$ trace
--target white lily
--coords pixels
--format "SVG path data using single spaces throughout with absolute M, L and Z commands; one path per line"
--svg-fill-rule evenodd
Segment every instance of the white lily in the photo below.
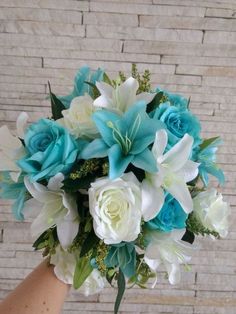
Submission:
M 155 93 L 151 93 L 145 92 L 136 95 L 139 85 L 138 81 L 132 77 L 130 77 L 123 83 L 115 88 L 108 84 L 104 82 L 96 82 L 96 86 L 101 94 L 94 102 L 94 106 L 101 107 L 116 111 L 120 113 L 126 112 L 135 102 L 139 101 L 143 101 L 148 104 L 150 102 L 151 102 L 155 95 Z
M 181 240 L 185 232 L 185 228 L 180 230 L 174 230 L 170 233 L 166 233 L 154 231 L 151 231 L 148 235 L 150 242 L 146 250 L 144 259 L 147 264 L 151 269 L 152 271 L 156 272 L 161 264 L 165 264 L 164 265 L 167 271 L 170 284 L 176 284 L 180 282 L 181 272 L 180 268 L 180 264 L 187 264 L 192 259 L 189 255 L 191 249 L 192 251 L 192 246 L 188 243 Z M 154 288 L 156 281 L 153 286 Z
M 198 174 L 198 169 L 199 163 L 194 162 L 189 159 L 191 153 L 193 142 L 193 138 L 187 134 L 165 154 L 164 153 L 168 140 L 167 132 L 164 129 L 157 131 L 155 140 L 152 151 L 157 163 L 158 172 L 154 174 L 148 173 L 142 183 L 142 205 L 143 217 L 146 222 L 154 218 L 160 211 L 164 203 L 164 189 L 168 192 L 179 202 L 183 209 L 188 215 L 193 209 L 193 201 L 192 199 L 186 183 L 192 181 Z
M 61 188 L 64 177 L 63 174 L 59 173 L 54 177 L 50 179 L 47 187 L 44 186 L 36 182 L 30 182 L 27 176 L 24 178 L 24 182 L 27 189 L 34 199 L 31 199 L 25 203 L 24 213 L 27 218 L 28 212 L 30 216 L 31 208 L 40 208 L 39 215 L 37 210 L 38 215 L 33 222 L 31 226 L 31 231 L 33 238 L 40 235 L 49 228 L 56 225 L 58 238 L 62 247 L 67 248 L 71 244 L 78 232 L 79 228 L 79 216 L 78 216 L 76 200 L 70 195 L 64 192 Z
M 51 256 L 50 263 L 55 265 L 54 272 L 57 278 L 67 284 L 73 285 L 73 279 L 76 266 L 76 262 L 77 258 L 74 252 L 71 253 L 65 250 L 58 245 L 56 248 L 55 253 Z M 81 293 L 87 296 L 95 294 L 99 292 L 103 289 L 105 285 L 105 281 L 101 274 L 97 269 L 93 269 L 91 273 L 86 279 L 77 292 Z
M 10 131 L 6 125 L 2 126 L 0 129 L 0 171 L 9 171 L 11 177 L 13 181 L 17 182 L 21 172 L 21 169 L 16 165 L 17 160 L 21 159 L 25 154 L 25 150 L 23 145 L 19 138 L 23 138 L 23 130 L 28 119 L 28 115 L 23 111 L 19 116 L 17 120 L 17 133 L 18 137 L 14 136 Z

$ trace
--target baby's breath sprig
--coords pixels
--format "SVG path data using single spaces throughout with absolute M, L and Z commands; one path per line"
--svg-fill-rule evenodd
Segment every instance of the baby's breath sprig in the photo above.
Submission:
M 89 174 L 91 174 L 98 170 L 100 165 L 100 161 L 97 159 L 90 159 L 92 160 L 87 160 L 83 163 L 79 169 L 74 172 L 70 173 L 70 179 L 75 180 L 79 179 L 83 177 L 85 177 Z
M 137 92 L 138 94 L 142 92 L 150 92 L 151 90 L 150 75 L 151 77 L 150 71 L 146 69 L 144 72 L 145 73 L 141 76 L 139 72 L 138 73 L 137 65 L 133 63 L 132 66 L 131 73 L 132 71 L 132 77 L 136 79 L 137 80 L 139 84 L 139 88 Z
M 100 241 L 97 247 L 97 254 L 95 259 L 98 266 L 98 270 L 100 271 L 102 275 L 105 275 L 107 271 L 107 268 L 104 262 L 105 259 L 108 253 L 108 247 L 104 242 Z

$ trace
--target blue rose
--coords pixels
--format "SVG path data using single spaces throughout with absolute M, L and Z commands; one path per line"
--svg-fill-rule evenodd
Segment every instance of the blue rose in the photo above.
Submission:
M 167 102 L 161 104 L 155 111 L 153 117 L 154 118 L 164 122 L 167 128 L 168 138 L 168 149 L 175 145 L 186 133 L 194 138 L 193 148 L 201 143 L 200 132 L 201 128 L 200 123 L 196 116 L 191 113 L 188 109 L 183 106 L 176 107 Z
M 18 161 L 18 164 L 24 172 L 28 173 L 31 180 L 36 181 L 49 178 L 55 175 L 59 172 L 68 173 L 75 162 L 79 151 L 79 145 L 73 137 L 67 130 L 54 121 L 47 119 L 42 119 L 28 127 L 25 136 L 25 147 L 28 153 L 24 158 Z
M 165 232 L 169 232 L 173 229 L 181 229 L 186 227 L 186 223 L 185 223 L 188 215 L 186 214 L 176 199 L 175 200 L 171 194 L 167 194 L 165 198 L 165 201 L 163 206 L 157 216 L 145 224 L 148 229 L 155 230 L 160 230 Z
M 189 100 L 182 96 L 183 95 L 175 94 L 171 93 L 165 90 L 164 90 L 157 88 L 158 93 L 159 92 L 163 92 L 164 94 L 164 95 L 170 103 L 170 104 L 179 108 L 186 109 L 188 108 Z

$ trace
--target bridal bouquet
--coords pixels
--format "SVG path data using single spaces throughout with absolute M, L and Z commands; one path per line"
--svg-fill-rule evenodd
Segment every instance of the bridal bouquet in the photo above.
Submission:
M 29 124 L 27 114 L 23 113 L 17 118 L 16 136 L 5 126 L 0 127 L 0 168 L 1 174 L 0 193 L 2 198 L 15 200 L 12 207 L 15 217 L 20 220 L 30 219 L 32 236 L 36 239 L 33 246 L 36 250 L 43 249 L 43 256 L 48 256 L 58 278 L 86 295 L 99 292 L 107 281 L 118 289 L 114 312 L 117 313 L 126 286 L 131 287 L 135 285 L 142 287 L 150 284 L 154 287 L 157 281 L 157 274 L 161 265 L 166 270 L 170 284 L 177 284 L 180 280 L 180 265 L 189 263 L 195 237 L 199 235 L 209 235 L 213 238 L 225 237 L 227 233 L 230 208 L 216 189 L 209 187 L 209 175 L 216 177 L 221 185 L 224 181 L 224 175 L 216 162 L 216 152 L 220 141 L 218 137 L 203 139 L 200 134 L 201 127 L 198 118 L 189 110 L 189 101 L 183 97 L 160 89 L 152 89 L 150 83 L 150 74 L 147 69 L 141 76 L 133 64 L 132 76 L 128 78 L 121 72 L 116 80 L 110 79 L 106 73 L 100 69 L 92 71 L 87 67 L 82 67 L 76 75 L 73 92 L 69 96 L 59 97 L 52 93 L 49 83 L 52 116 Z

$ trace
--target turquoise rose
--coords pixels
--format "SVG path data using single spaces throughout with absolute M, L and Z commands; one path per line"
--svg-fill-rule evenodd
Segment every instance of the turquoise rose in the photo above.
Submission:
M 79 151 L 80 145 L 67 130 L 54 121 L 47 119 L 42 119 L 28 127 L 25 136 L 25 147 L 28 154 L 20 160 L 17 163 L 22 170 L 27 173 L 32 181 L 36 181 L 50 178 L 60 172 L 64 174 L 68 173 L 75 162 Z
M 195 116 L 183 106 L 176 107 L 167 102 L 161 104 L 155 111 L 153 115 L 153 118 L 161 121 L 165 124 L 167 128 L 168 138 L 168 149 L 175 145 L 181 138 L 183 138 L 186 133 L 194 138 L 193 148 L 201 143 L 200 132 L 201 128 L 200 123 L 196 116 Z
M 186 109 L 188 108 L 189 100 L 182 96 L 183 95 L 178 94 L 174 94 L 169 92 L 165 90 L 159 89 L 158 87 L 157 92 L 163 92 L 164 94 L 164 96 L 166 96 L 171 105 L 175 106 L 179 108 Z
M 169 232 L 173 229 L 182 229 L 186 227 L 186 223 L 185 223 L 188 216 L 184 211 L 176 199 L 175 200 L 171 194 L 167 194 L 165 198 L 165 203 L 156 217 L 149 221 L 145 224 L 148 229 L 155 230 L 160 230 L 165 232 Z

